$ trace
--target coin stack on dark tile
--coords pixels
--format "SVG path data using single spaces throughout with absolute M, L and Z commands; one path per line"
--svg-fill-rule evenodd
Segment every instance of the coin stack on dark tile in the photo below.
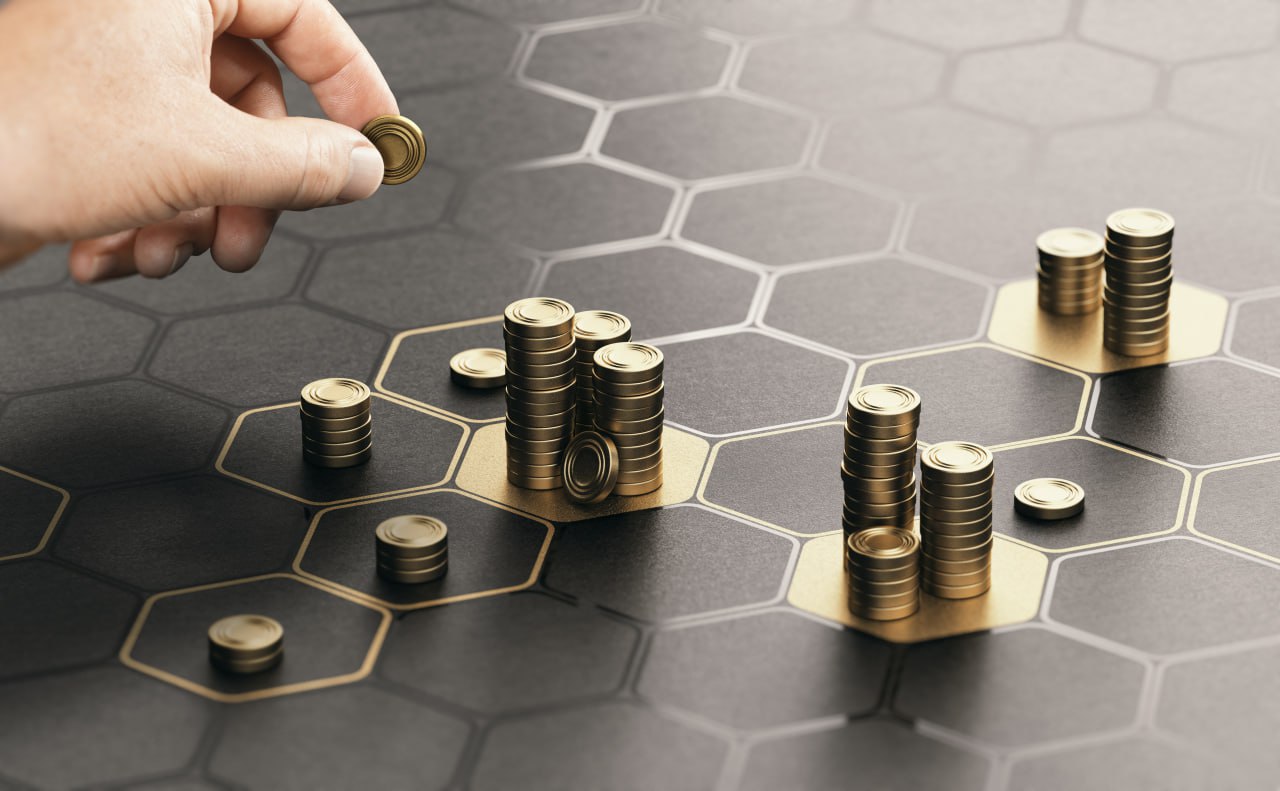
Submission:
M 1060 315 L 1080 315 L 1096 311 L 1101 304 L 1104 240 L 1096 232 L 1079 228 L 1056 228 L 1040 234 L 1036 241 L 1038 253 L 1038 301 L 1041 309 Z
M 241 614 L 221 618 L 209 627 L 207 634 L 210 663 L 223 672 L 244 675 L 266 671 L 278 665 L 283 657 L 283 645 L 284 629 L 279 622 L 268 616 L 252 614 Z
M 328 468 L 346 468 L 365 463 L 371 458 L 372 436 L 371 413 L 371 394 L 368 386 L 356 380 L 341 378 L 329 378 L 312 382 L 302 389 L 300 401 L 304 460 L 313 466 Z
M 594 422 L 597 431 L 606 435 L 614 442 L 618 459 L 618 474 L 613 493 L 627 496 L 647 494 L 663 486 L 662 437 L 665 416 L 663 374 L 664 357 L 660 350 L 647 344 L 624 342 L 603 346 L 595 352 L 593 359 L 594 380 L 593 384 Z
M 506 364 L 506 452 L 508 481 L 518 487 L 541 490 L 557 489 L 563 485 L 562 466 L 564 448 L 572 434 L 574 422 L 576 349 L 573 334 L 574 308 L 566 302 L 554 298 L 537 297 L 516 301 L 507 307 L 504 316 L 504 333 Z
M 1114 212 L 1106 220 L 1105 261 L 1106 280 L 1103 298 L 1104 312 L 1104 346 L 1116 354 L 1139 357 L 1162 353 L 1168 348 L 1170 327 L 1170 298 L 1173 279 L 1171 255 L 1175 220 L 1167 213 L 1155 209 L 1133 208 Z
M 387 581 L 404 584 L 419 584 L 442 578 L 447 571 L 448 557 L 447 526 L 441 521 L 433 517 L 420 515 L 401 515 L 381 522 L 375 530 L 376 567 L 378 575 Z
M 915 511 L 916 485 L 914 473 L 916 457 L 916 438 L 920 417 L 921 401 L 919 395 L 909 388 L 890 384 L 874 384 L 857 389 L 849 398 L 844 436 L 844 451 L 841 469 L 845 495 L 842 521 L 846 538 L 852 534 L 869 527 L 884 526 L 913 530 Z
M 921 572 L 924 591 L 936 597 L 951 599 L 964 599 L 984 594 L 991 585 L 991 561 L 994 538 L 992 517 L 993 511 L 994 456 L 981 445 L 965 442 L 943 442 L 928 447 L 921 455 L 921 529 L 922 549 Z
M 920 541 L 910 529 L 882 526 L 863 529 L 846 538 L 846 560 L 849 609 L 854 615 L 871 620 L 894 620 L 914 614 L 919 607 L 920 571 Z
M 594 374 L 594 355 L 597 350 L 609 344 L 629 341 L 631 337 L 631 323 L 626 317 L 616 312 L 604 310 L 579 311 L 574 318 L 574 335 L 576 351 L 576 386 L 575 431 L 585 431 L 594 430 L 593 412 Z

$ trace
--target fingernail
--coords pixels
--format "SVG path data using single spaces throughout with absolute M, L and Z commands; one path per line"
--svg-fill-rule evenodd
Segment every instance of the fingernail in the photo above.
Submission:
M 358 146 L 353 150 L 350 160 L 350 170 L 347 182 L 338 197 L 339 201 L 353 201 L 366 199 L 375 193 L 382 181 L 384 173 L 384 164 L 380 153 L 371 146 Z
M 191 257 L 195 248 L 192 243 L 185 243 L 176 249 L 172 267 L 169 273 L 171 275 L 180 270 Z
M 106 278 L 114 269 L 117 259 L 114 254 L 100 254 L 92 259 L 89 268 L 89 282 L 97 282 Z

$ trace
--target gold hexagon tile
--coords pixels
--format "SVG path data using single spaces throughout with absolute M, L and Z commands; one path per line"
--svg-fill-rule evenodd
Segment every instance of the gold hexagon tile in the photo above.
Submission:
M 7 467 L 0 466 L 0 475 L 9 476 L 14 479 L 7 482 L 20 486 L 29 484 L 47 491 L 49 495 L 49 505 L 52 510 L 47 522 L 42 518 L 37 516 L 30 536 L 32 543 L 29 549 L 25 549 L 5 555 L 0 554 L 0 562 L 32 556 L 42 551 L 47 545 L 57 524 L 65 511 L 71 496 L 67 490 Z M 6 527 L 12 532 L 15 526 L 7 523 Z
M 1225 297 L 1188 284 L 1174 282 L 1170 304 L 1172 320 L 1169 349 L 1163 354 L 1144 357 L 1125 357 L 1106 350 L 1103 344 L 1103 310 L 1080 316 L 1057 316 L 1039 308 L 1037 298 L 1037 282 L 1033 279 L 1006 284 L 998 291 L 988 331 L 988 338 L 995 343 L 1079 370 L 1094 373 L 1106 373 L 1214 355 L 1221 346 L 1228 316 L 1229 302 Z

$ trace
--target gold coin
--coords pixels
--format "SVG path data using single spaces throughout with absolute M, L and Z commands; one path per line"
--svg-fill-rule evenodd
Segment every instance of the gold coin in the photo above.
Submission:
M 453 382 L 462 386 L 479 389 L 487 389 L 505 386 L 506 380 L 506 355 L 503 350 L 494 348 L 474 348 L 457 353 L 450 360 L 450 374 Z
M 322 468 L 339 469 L 355 467 L 368 462 L 372 456 L 371 446 L 360 451 L 346 455 L 328 455 L 316 453 L 304 447 L 304 460 L 310 465 Z
M 1105 245 L 1103 237 L 1099 234 L 1087 229 L 1070 227 L 1052 229 L 1041 233 L 1036 240 L 1036 245 L 1040 254 L 1055 262 L 1064 261 L 1068 263 L 1096 259 L 1101 256 Z
M 994 459 L 990 451 L 978 444 L 958 441 L 947 441 L 932 445 L 921 454 L 920 460 L 923 474 L 928 478 L 935 478 L 947 483 L 958 484 L 981 481 L 992 475 Z
M 573 306 L 562 300 L 545 297 L 535 297 L 518 300 L 508 305 L 504 312 L 504 328 L 512 335 L 517 337 L 546 339 L 569 335 L 566 345 L 572 345 L 572 329 L 575 312 Z
M 1054 478 L 1036 478 L 1024 482 L 1015 487 L 1014 498 L 1015 510 L 1020 514 L 1033 518 L 1045 520 L 1055 520 L 1069 518 L 1082 512 L 1084 508 L 1085 494 L 1083 487 L 1069 480 Z
M 606 435 L 593 431 L 585 431 L 575 436 L 564 452 L 563 469 L 564 488 L 572 501 L 583 504 L 592 504 L 602 502 L 611 494 L 618 481 L 620 463 L 616 446 Z
M 1174 218 L 1167 213 L 1156 209 L 1144 208 L 1130 208 L 1113 212 L 1106 220 L 1107 232 L 1112 239 L 1122 244 L 1131 244 L 1137 246 L 1156 246 L 1171 239 L 1175 225 Z
M 851 554 L 868 565 L 875 567 L 896 566 L 918 555 L 920 544 L 918 537 L 908 530 L 895 527 L 872 527 L 851 536 L 848 542 L 848 549 Z
M 920 396 L 913 390 L 904 386 L 889 384 L 876 384 L 859 388 L 849 397 L 849 418 L 863 424 L 878 426 L 894 426 L 913 425 L 918 422 L 921 404 Z
M 254 673 L 269 669 L 279 663 L 283 653 L 283 627 L 278 621 L 267 616 L 252 614 L 241 614 L 222 618 L 210 626 L 207 633 L 210 662 L 223 671 L 241 674 Z
M 611 343 L 630 341 L 631 335 L 631 324 L 628 318 L 614 311 L 600 310 L 581 311 L 575 316 L 573 328 L 576 343 L 581 350 L 594 350 Z
M 659 376 L 663 370 L 664 356 L 660 350 L 650 345 L 630 342 L 608 344 L 595 352 L 593 359 L 597 378 L 622 383 L 631 383 L 647 381 Z
M 434 517 L 410 514 L 393 517 L 382 522 L 375 528 L 376 545 L 378 549 L 398 557 L 417 558 L 434 554 L 447 545 L 448 529 L 444 522 Z
M 424 165 L 427 151 L 424 135 L 420 128 L 410 119 L 396 115 L 381 115 L 369 121 L 362 130 L 362 134 L 369 139 L 381 154 L 384 164 L 383 184 L 396 185 L 409 181 L 419 173 Z
M 314 381 L 305 386 L 301 392 L 302 409 L 311 416 L 326 419 L 333 419 L 354 417 L 368 410 L 370 403 L 370 389 L 364 383 L 348 378 L 328 378 Z
M 447 559 L 437 565 L 419 570 L 409 570 L 397 568 L 381 563 L 377 564 L 376 569 L 379 576 L 386 581 L 402 584 L 420 584 L 436 580 L 446 575 L 448 564 Z

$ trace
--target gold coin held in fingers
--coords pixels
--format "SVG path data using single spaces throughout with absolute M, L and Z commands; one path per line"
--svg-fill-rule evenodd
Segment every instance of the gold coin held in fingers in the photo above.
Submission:
M 402 184 L 414 178 L 421 170 L 424 164 L 427 150 L 424 136 L 421 130 L 413 121 L 399 115 L 382 115 L 373 119 L 366 124 L 362 132 L 378 150 L 384 160 L 384 171 L 383 184 L 392 185 Z

